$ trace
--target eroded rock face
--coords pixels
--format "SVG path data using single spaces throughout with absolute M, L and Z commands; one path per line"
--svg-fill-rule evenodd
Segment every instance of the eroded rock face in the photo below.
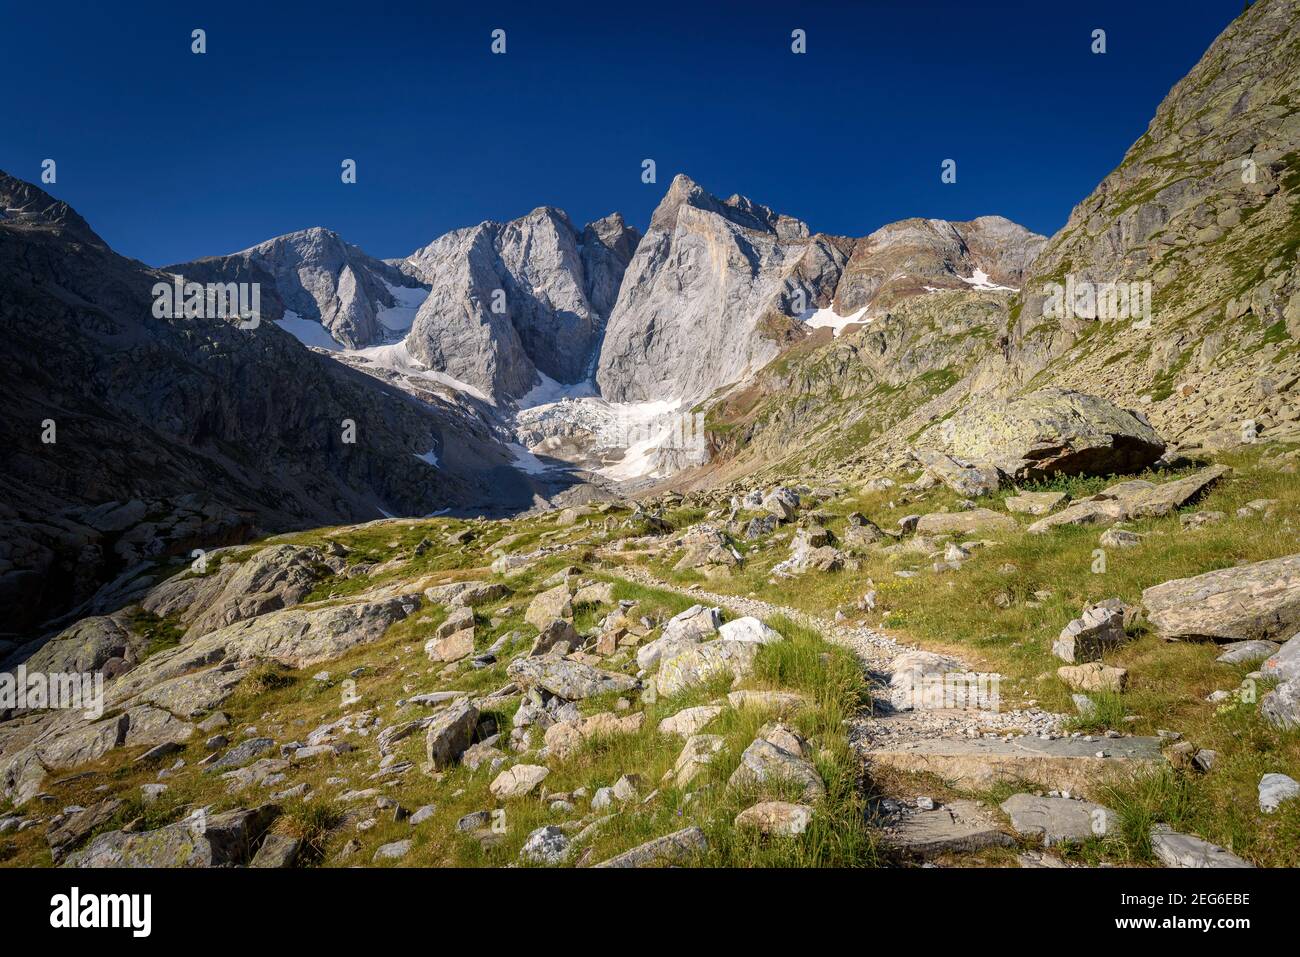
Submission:
M 189 654 L 216 653 L 225 661 L 271 660 L 296 668 L 337 657 L 353 646 L 377 640 L 392 624 L 405 618 L 419 607 L 420 599 L 412 594 L 397 597 L 322 607 L 308 606 L 273 613 L 231 625 L 213 632 L 187 646 Z
M 653 215 L 650 226 L 627 270 L 619 297 L 609 319 L 596 374 L 602 395 L 614 402 L 697 398 L 764 365 L 777 354 L 780 328 L 793 326 L 792 297 L 797 289 L 804 311 L 828 304 L 852 242 L 808 233 L 807 225 L 738 196 L 719 201 L 685 176 L 677 176 Z
M 1145 420 L 1098 397 L 1060 388 L 1048 388 L 1009 400 L 987 399 L 974 401 L 951 418 L 930 428 L 918 440 L 918 448 L 993 466 L 1017 480 L 1032 480 L 1059 474 L 1112 474 L 1140 471 L 1155 462 L 1164 452 L 1165 443 Z
M 131 663 L 144 646 L 144 640 L 133 633 L 125 615 L 118 614 L 110 616 L 95 616 L 83 619 L 65 630 L 44 645 L 25 662 L 29 672 L 75 673 L 99 672 L 112 659 L 120 659 L 125 663 Z
M 977 270 L 986 274 L 986 284 L 1019 289 L 1025 270 L 1048 240 L 1000 216 L 986 216 L 967 222 L 912 218 L 883 226 L 856 244 L 835 292 L 834 307 L 839 316 L 848 316 L 866 308 L 868 315 L 883 312 L 903 299 L 942 289 L 961 290 L 971 288 Z
M 405 342 L 410 353 L 422 363 L 494 396 L 519 397 L 538 383 L 538 371 L 561 382 L 575 382 L 586 376 L 606 312 L 639 236 L 616 213 L 591 225 L 579 235 L 562 210 L 545 206 L 507 224 L 488 222 L 446 234 L 404 260 L 403 267 L 433 289 L 420 308 Z M 593 306 L 588 294 L 595 296 L 601 306 Z
M 186 619 L 190 621 L 189 634 L 200 635 L 240 621 L 295 605 L 308 595 L 317 582 L 329 573 L 319 549 L 288 545 L 272 545 L 257 552 L 231 572 L 220 591 L 212 596 L 195 596 L 207 603 L 196 608 L 192 603 L 186 610 Z

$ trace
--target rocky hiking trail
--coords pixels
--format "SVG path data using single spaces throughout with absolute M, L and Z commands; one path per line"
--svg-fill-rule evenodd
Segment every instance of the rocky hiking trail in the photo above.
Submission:
M 946 708 L 895 708 L 892 702 L 919 693 L 923 674 L 973 672 L 959 659 L 913 649 L 870 627 L 836 621 L 765 600 L 710 592 L 699 586 L 682 586 L 656 578 L 644 569 L 632 566 L 617 569 L 613 573 L 642 586 L 669 591 L 746 616 L 767 620 L 783 617 L 814 630 L 853 653 L 868 681 L 872 702 L 850 718 L 850 740 L 861 759 L 868 779 L 876 767 L 938 776 L 948 784 L 979 791 L 999 783 L 1029 780 L 1051 783 L 1052 792 L 1014 795 L 1010 829 L 1005 828 L 985 802 L 961 799 L 941 804 L 926 795 L 886 797 L 876 803 L 872 820 L 884 844 L 901 859 L 931 862 L 997 847 L 1015 847 L 1013 832 L 1020 823 L 1023 836 L 1041 835 L 1076 840 L 1101 830 L 1094 827 L 1099 805 L 1071 799 L 1071 794 L 1114 773 L 1152 767 L 1162 761 L 1159 738 L 1137 737 L 1112 738 L 1063 734 L 1060 729 L 1067 716 L 1032 707 L 993 711 Z M 1016 857 L 1021 866 L 1066 866 L 1052 854 L 1031 849 Z

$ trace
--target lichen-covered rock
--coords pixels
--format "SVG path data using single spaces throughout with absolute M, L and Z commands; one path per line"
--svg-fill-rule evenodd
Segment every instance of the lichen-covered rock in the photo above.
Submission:
M 479 709 L 469 700 L 461 700 L 452 703 L 443 711 L 433 717 L 426 732 L 426 759 L 433 767 L 439 769 L 448 767 L 455 763 L 470 745 L 480 716 Z
M 671 696 L 704 683 L 721 674 L 730 674 L 734 681 L 739 681 L 751 672 L 761 645 L 757 642 L 719 639 L 694 646 L 662 662 L 656 681 L 657 690 L 661 695 Z
M 970 402 L 952 417 L 928 429 L 917 441 L 918 448 L 997 468 L 1017 481 L 1032 480 L 1059 474 L 1119 474 L 1143 470 L 1162 455 L 1166 445 L 1150 424 L 1138 415 L 1119 408 L 1105 399 L 1066 389 L 1048 388 L 1010 399 L 984 399 Z
M 120 867 L 133 868 L 214 867 L 247 863 L 252 846 L 279 813 L 277 805 L 264 805 L 258 808 L 214 813 L 199 812 L 184 820 L 152 830 L 134 833 L 117 830 L 100 834 L 85 848 L 68 855 L 64 866 L 75 868 Z
M 507 668 L 508 675 L 525 687 L 537 687 L 570 701 L 579 700 L 607 692 L 631 690 L 637 686 L 637 679 L 630 676 L 601 670 L 581 662 L 563 658 L 544 657 L 516 658 Z
M 728 781 L 728 789 L 756 787 L 760 790 L 778 784 L 793 787 L 801 793 L 801 803 L 815 804 L 825 796 L 825 785 L 812 763 L 800 755 L 794 754 L 763 738 L 756 738 L 742 754 L 740 763 Z

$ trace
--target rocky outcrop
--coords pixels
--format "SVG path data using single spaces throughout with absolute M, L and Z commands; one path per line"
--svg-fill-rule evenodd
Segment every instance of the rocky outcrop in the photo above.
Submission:
M 1089 525 L 1103 527 L 1121 521 L 1165 516 L 1200 497 L 1231 471 L 1228 467 L 1216 465 L 1168 482 L 1156 483 L 1140 480 L 1130 480 L 1108 487 L 1098 494 L 1080 499 L 1061 511 L 1038 520 L 1029 526 L 1029 533 L 1040 534 L 1061 526 Z
M 243 864 L 253 855 L 256 844 L 280 812 L 276 805 L 265 805 L 254 809 L 207 813 L 201 811 L 187 819 L 152 830 L 137 833 L 120 830 L 109 831 L 99 835 L 85 848 L 68 855 L 64 866 L 75 868 L 138 868 L 213 867 Z
M 1025 271 L 1048 240 L 1000 216 L 984 216 L 968 222 L 950 222 L 938 219 L 909 219 L 886 225 L 856 243 L 834 293 L 834 310 L 841 316 L 849 316 L 865 309 L 867 316 L 883 313 L 901 300 L 939 290 L 961 290 L 976 286 L 1003 286 L 1008 292 L 1019 290 Z
M 1008 363 L 1001 381 L 1017 388 L 1035 378 L 1104 396 L 1126 407 L 1141 407 L 1161 435 L 1185 448 L 1214 449 L 1250 441 L 1252 435 L 1276 438 L 1300 433 L 1300 420 L 1289 413 L 1296 401 L 1275 386 L 1294 381 L 1300 362 L 1294 343 L 1300 331 L 1300 266 L 1294 257 L 1294 224 L 1300 196 L 1300 121 L 1292 105 L 1300 91 L 1300 23 L 1291 0 L 1259 0 L 1230 22 L 1186 77 L 1173 87 L 1122 161 L 1080 204 L 1034 262 L 1004 348 Z M 1088 302 L 1105 293 L 1101 283 L 1151 283 L 1143 308 L 1110 309 L 1103 317 Z M 1076 302 L 1067 314 L 1060 296 L 1068 281 Z
M 214 595 L 197 594 L 183 613 L 183 620 L 189 622 L 191 632 L 200 635 L 237 622 L 296 605 L 309 594 L 319 580 L 330 573 L 320 550 L 289 545 L 274 545 L 257 551 L 251 558 L 235 567 L 224 579 L 224 586 Z M 149 606 L 152 595 L 145 598 L 145 606 Z

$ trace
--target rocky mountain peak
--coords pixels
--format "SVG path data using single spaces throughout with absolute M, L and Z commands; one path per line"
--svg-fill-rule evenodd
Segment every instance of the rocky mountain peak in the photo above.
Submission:
M 82 242 L 106 248 L 106 244 L 91 228 L 87 222 L 66 203 L 55 199 L 36 186 L 0 170 L 0 222 L 15 226 L 44 226 Z
M 425 365 L 494 396 L 517 399 L 538 384 L 542 375 L 566 384 L 587 378 L 606 316 L 613 307 L 624 271 L 640 238 L 616 213 L 595 222 L 579 233 L 563 210 L 545 205 L 506 223 L 487 222 L 446 234 L 409 256 L 402 268 L 433 288 L 418 312 L 405 344 L 412 355 Z
M 402 309 L 395 289 L 416 290 L 417 282 L 392 265 L 373 258 L 328 228 L 316 226 L 269 239 L 242 251 L 168 266 L 166 270 L 199 282 L 260 282 L 264 317 L 276 321 L 288 318 L 320 323 L 330 340 L 353 349 L 377 344 L 410 326 L 409 319 L 401 319 Z

